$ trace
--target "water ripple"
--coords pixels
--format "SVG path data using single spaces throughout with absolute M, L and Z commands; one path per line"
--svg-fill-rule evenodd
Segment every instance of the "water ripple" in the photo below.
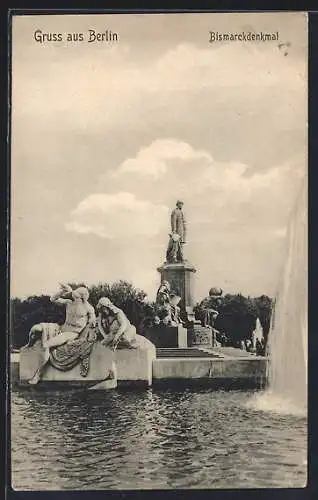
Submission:
M 120 489 L 225 488 L 299 487 L 306 483 L 306 420 L 297 416 L 258 411 L 252 403 L 254 393 L 242 392 L 217 392 L 203 390 L 124 392 L 111 391 L 101 394 L 77 394 L 57 393 L 49 394 L 23 391 L 12 393 L 12 475 L 14 488 L 23 490 Z

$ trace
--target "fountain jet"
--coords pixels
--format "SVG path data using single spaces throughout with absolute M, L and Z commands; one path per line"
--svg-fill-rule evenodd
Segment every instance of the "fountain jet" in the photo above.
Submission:
M 299 196 L 292 212 L 287 237 L 287 249 L 284 270 L 276 298 L 272 320 L 272 325 L 269 337 L 269 349 L 270 359 L 268 369 L 269 394 L 276 399 L 289 402 L 300 410 L 306 411 L 307 405 L 307 364 L 308 354 L 307 350 L 308 338 L 307 328 L 308 296 L 308 264 L 307 260 L 308 238 L 307 207 L 307 184 L 304 180 Z

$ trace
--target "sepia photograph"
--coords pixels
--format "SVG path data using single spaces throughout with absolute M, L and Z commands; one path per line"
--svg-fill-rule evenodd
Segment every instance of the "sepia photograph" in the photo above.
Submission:
M 10 118 L 10 316 L 9 320 L 11 463 L 11 487 L 19 491 L 39 491 L 305 488 L 307 484 L 308 236 L 308 17 L 305 12 L 190 13 L 14 14 L 11 19 Z

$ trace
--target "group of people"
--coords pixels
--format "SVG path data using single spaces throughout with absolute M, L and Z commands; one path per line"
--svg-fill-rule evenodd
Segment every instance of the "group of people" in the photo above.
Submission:
M 108 297 L 101 297 L 96 307 L 96 314 L 94 308 L 89 302 L 89 293 L 86 287 L 80 287 L 74 290 L 69 285 L 61 284 L 60 291 L 51 296 L 51 301 L 58 304 L 65 306 L 66 311 L 64 324 L 61 326 L 55 323 L 41 323 L 33 326 L 30 331 L 29 336 L 29 341 L 27 347 L 31 347 L 40 336 L 45 353 L 43 363 L 33 378 L 29 383 L 34 384 L 38 382 L 44 367 L 49 359 L 50 355 L 50 350 L 66 344 L 71 344 L 81 339 L 86 340 L 90 338 L 94 340 L 101 338 L 103 346 L 108 346 L 114 351 L 117 347 L 135 348 L 138 347 L 136 327 L 132 325 L 123 311 L 111 302 Z

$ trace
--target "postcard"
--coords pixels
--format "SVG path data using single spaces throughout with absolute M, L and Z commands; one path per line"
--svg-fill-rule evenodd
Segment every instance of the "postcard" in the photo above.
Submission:
M 43 13 L 12 16 L 11 69 L 10 345 L 11 401 L 11 487 L 17 491 L 287 488 L 307 486 L 307 125 L 308 67 L 307 16 L 306 12 L 65 14 Z

